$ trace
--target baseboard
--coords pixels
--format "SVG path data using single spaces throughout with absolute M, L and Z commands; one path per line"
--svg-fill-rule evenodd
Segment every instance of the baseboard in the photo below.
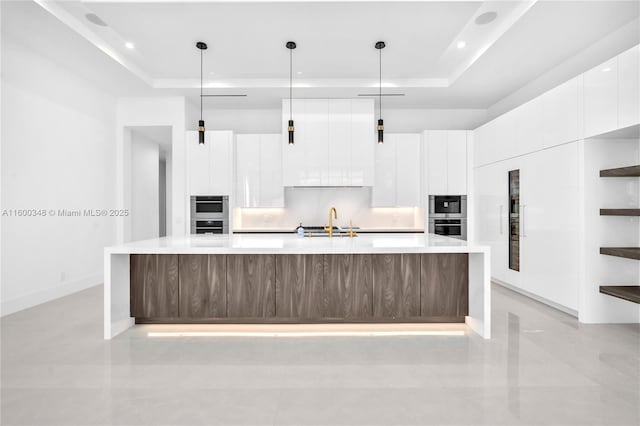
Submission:
M 491 278 L 491 282 L 497 284 L 510 290 L 535 300 L 574 317 L 578 319 L 578 311 L 572 309 L 565 306 L 559 304 L 550 300 L 527 291 L 511 285 L 505 282 L 498 280 L 494 278 Z
M 76 280 L 70 280 L 54 285 L 46 289 L 8 300 L 3 300 L 0 304 L 0 316 L 5 316 L 37 305 L 51 301 L 88 288 L 102 284 L 103 280 L 103 273 L 90 275 Z

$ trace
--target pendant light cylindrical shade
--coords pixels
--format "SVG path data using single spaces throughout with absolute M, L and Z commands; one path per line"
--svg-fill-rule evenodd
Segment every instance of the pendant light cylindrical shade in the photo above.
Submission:
M 293 119 L 292 114 L 292 53 L 294 48 L 295 50 L 297 46 L 295 42 L 289 40 L 285 45 L 288 50 L 289 48 L 290 56 L 290 75 L 289 94 L 290 100 L 289 104 L 290 108 L 290 114 L 288 122 L 288 143 L 293 146 L 294 143 L 294 138 L 295 128 Z
M 202 42 L 197 42 L 196 46 L 200 51 L 200 119 L 198 123 L 198 140 L 199 144 L 205 144 L 205 123 L 203 119 L 203 53 L 208 47 L 206 43 Z
M 377 127 L 377 141 L 380 145 L 384 142 L 384 123 L 382 117 L 382 95 L 381 91 L 382 87 L 381 79 L 382 73 L 382 51 L 386 46 L 385 41 L 379 41 L 375 43 L 375 47 L 379 52 L 379 117 Z

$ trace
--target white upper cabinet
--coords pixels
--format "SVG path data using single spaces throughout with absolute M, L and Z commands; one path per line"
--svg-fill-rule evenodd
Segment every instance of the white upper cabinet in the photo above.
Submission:
M 258 207 L 260 200 L 260 135 L 245 135 L 236 135 L 236 206 L 241 207 Z
M 349 144 L 351 137 L 351 124 L 352 118 L 351 103 L 351 99 L 329 99 L 328 104 L 328 157 L 329 161 L 328 166 L 328 186 L 349 186 L 351 183 L 350 175 L 351 157 L 352 153 Z
M 449 194 L 448 189 L 448 181 L 447 141 L 447 131 L 442 130 L 440 131 L 429 131 L 425 132 L 425 136 L 426 146 L 425 145 L 426 161 L 425 159 L 428 195 L 445 195 Z
M 398 206 L 411 207 L 422 205 L 421 174 L 421 147 L 419 134 L 384 134 L 384 143 L 375 145 L 375 181 L 372 194 L 372 207 L 394 207 Z
M 374 114 L 374 102 L 367 99 L 355 99 L 351 101 L 351 158 L 350 177 L 352 186 L 374 186 L 374 181 L 375 146 L 377 145 Z
M 467 194 L 467 131 L 456 131 L 436 130 L 424 132 L 424 149 L 426 170 L 425 175 L 428 195 L 446 195 L 453 194 L 462 195 Z
M 260 205 L 263 207 L 284 207 L 284 190 L 282 178 L 282 174 L 283 170 L 282 165 L 282 136 L 279 134 L 261 134 L 260 139 Z
M 560 144 L 580 139 L 579 124 L 579 94 L 581 77 L 576 77 L 553 89 L 546 93 L 541 97 L 542 119 L 542 144 L 541 148 L 548 148 Z
M 457 194 L 462 195 L 467 193 L 467 131 L 448 131 L 447 156 L 447 179 L 448 181 L 447 194 Z
M 295 145 L 288 145 L 287 124 L 289 117 L 289 100 L 283 100 L 283 133 L 282 164 L 284 168 L 284 186 L 373 186 L 373 170 L 375 141 L 374 126 L 374 105 L 371 99 L 293 99 L 293 118 L 295 126 Z
M 235 206 L 240 207 L 284 207 L 284 191 L 282 181 L 282 138 L 280 134 L 245 134 L 236 136 L 236 189 Z
M 421 139 L 419 134 L 398 134 L 392 136 L 395 140 L 396 150 L 396 205 L 401 206 L 421 206 L 421 187 Z
M 640 123 L 640 44 L 618 56 L 619 78 L 618 92 L 619 104 L 619 112 L 618 127 L 623 128 Z
M 497 119 L 485 124 L 475 130 L 474 141 L 474 166 L 476 167 L 496 161 L 498 158 L 497 141 Z
M 205 136 L 205 145 L 198 144 L 198 132 L 190 130 L 187 135 L 188 175 L 188 195 L 231 195 L 233 187 L 233 133 L 229 131 L 206 131 Z
M 614 130 L 618 127 L 618 62 L 616 57 L 588 71 L 584 75 L 584 91 L 585 137 L 593 136 Z

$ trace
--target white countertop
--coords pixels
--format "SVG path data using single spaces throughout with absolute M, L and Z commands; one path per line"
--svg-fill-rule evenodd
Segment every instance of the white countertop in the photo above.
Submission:
M 355 238 L 343 237 L 299 237 L 294 234 L 268 234 L 259 235 L 253 234 L 213 235 L 193 235 L 182 237 L 166 237 L 132 242 L 105 248 L 105 254 L 273 254 L 307 254 L 386 253 L 488 253 L 489 247 L 438 235 L 421 233 L 411 234 L 387 234 L 360 234 Z

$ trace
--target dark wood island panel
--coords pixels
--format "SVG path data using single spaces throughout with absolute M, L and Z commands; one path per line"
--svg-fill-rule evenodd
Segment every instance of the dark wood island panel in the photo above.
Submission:
M 324 318 L 359 319 L 373 318 L 373 274 L 371 261 L 372 255 L 366 254 L 334 254 L 324 256 L 324 284 L 323 288 L 324 298 Z
M 275 255 L 269 254 L 252 254 L 248 255 L 227 255 L 227 317 L 242 318 L 261 318 L 274 317 L 276 312 L 275 301 Z
M 130 316 L 135 317 L 177 317 L 179 313 L 179 300 L 178 255 L 139 254 L 130 256 Z
M 300 255 L 295 254 L 291 255 L 276 255 L 276 317 L 283 318 L 318 319 L 323 318 L 323 266 L 324 256 L 320 254 Z
M 452 253 L 434 254 L 399 254 L 238 254 L 130 255 L 131 314 L 138 323 L 290 323 L 346 322 L 463 322 L 468 312 L 468 255 Z
M 180 307 L 179 316 L 183 318 L 214 317 L 227 317 L 226 260 L 226 255 L 186 254 L 188 255 L 179 255 L 179 269 Z
M 421 317 L 451 317 L 464 318 L 468 313 L 468 253 L 445 253 L 441 254 L 421 254 Z
M 420 316 L 420 254 L 373 254 L 372 258 L 373 272 L 373 316 L 379 318 L 408 318 Z

